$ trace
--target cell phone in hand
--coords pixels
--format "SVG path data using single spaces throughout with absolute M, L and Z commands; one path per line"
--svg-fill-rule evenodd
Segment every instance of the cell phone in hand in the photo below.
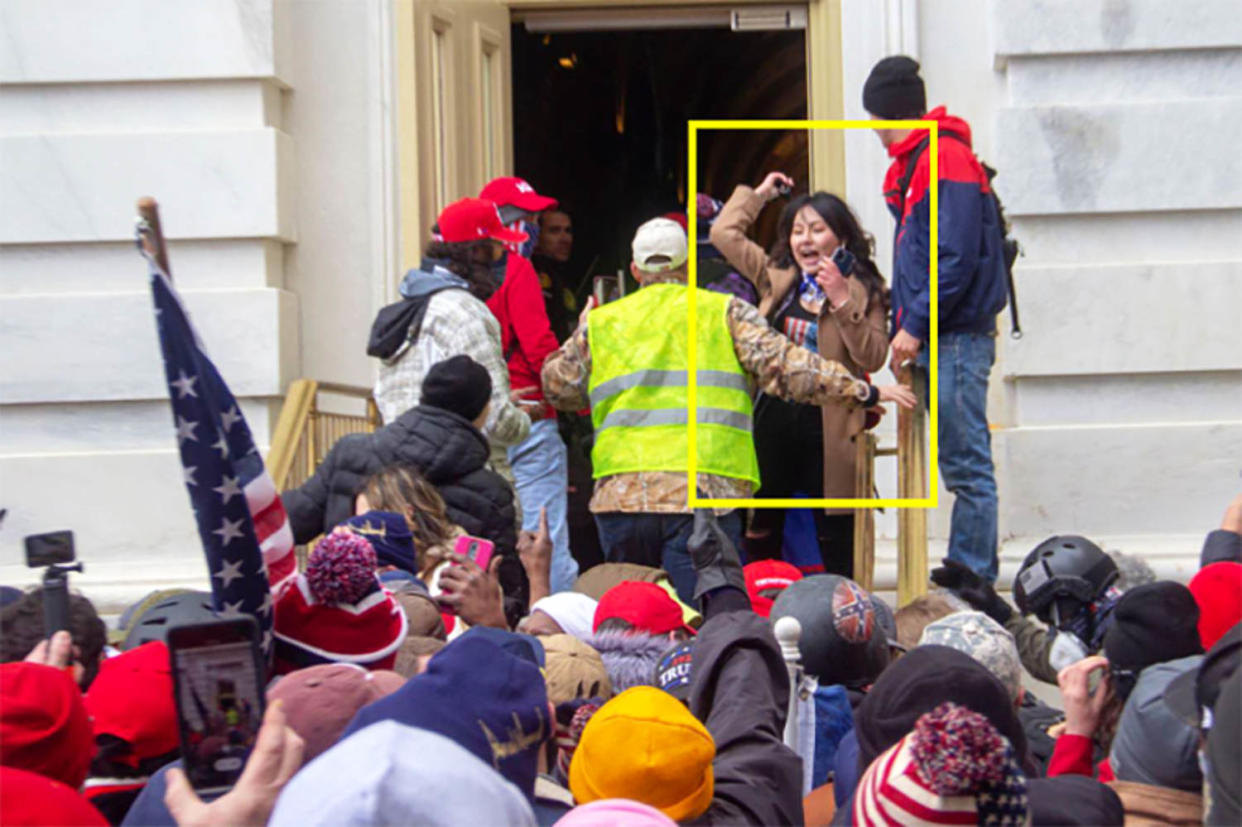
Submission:
M 855 255 L 843 246 L 839 246 L 832 256 L 832 260 L 843 277 L 848 277 L 852 272 L 856 263 L 856 259 Z
M 227 791 L 236 783 L 254 744 L 264 716 L 266 673 L 259 643 L 258 627 L 253 617 L 246 616 L 209 623 L 172 627 L 167 634 L 175 692 L 183 766 L 191 785 L 198 791 L 211 793 Z
M 593 294 L 597 306 L 601 306 L 615 300 L 620 297 L 619 279 L 612 275 L 598 275 L 593 278 Z
M 485 570 L 489 567 L 494 550 L 494 543 L 484 539 L 467 535 L 463 535 L 457 539 L 454 550 L 458 554 L 465 556 Z

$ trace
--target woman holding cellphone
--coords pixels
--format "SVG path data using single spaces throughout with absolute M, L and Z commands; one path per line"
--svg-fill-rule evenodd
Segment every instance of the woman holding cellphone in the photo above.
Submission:
M 800 345 L 847 366 L 859 379 L 885 366 L 889 342 L 887 333 L 888 289 L 872 258 L 874 242 L 842 199 L 823 191 L 791 198 L 781 213 L 776 244 L 767 252 L 746 236 L 766 204 L 793 189 L 794 181 L 782 172 L 769 172 L 758 187 L 738 185 L 712 227 L 710 239 L 737 271 L 757 286 L 760 311 L 775 328 Z M 853 437 L 863 431 L 869 412 L 833 406 L 817 407 L 761 396 L 755 406 L 755 439 L 760 468 L 760 498 L 787 498 L 800 491 L 818 499 L 854 497 L 855 451 Z M 853 577 L 853 509 L 816 510 L 814 514 L 820 552 L 826 572 Z M 756 509 L 746 535 L 746 553 L 750 560 L 781 557 L 785 511 L 778 509 Z

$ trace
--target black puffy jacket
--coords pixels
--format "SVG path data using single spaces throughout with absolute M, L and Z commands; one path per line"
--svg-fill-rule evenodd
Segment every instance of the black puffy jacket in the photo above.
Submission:
M 407 465 L 416 468 L 438 491 L 446 503 L 448 517 L 468 534 L 495 542 L 497 552 L 513 556 L 516 546 L 514 491 L 502 477 L 485 467 L 490 451 L 485 437 L 466 419 L 447 410 L 419 405 L 372 434 L 346 435 L 334 445 L 312 477 L 300 487 L 281 494 L 297 544 L 305 543 L 354 515 L 355 498 L 366 478 L 390 465 Z

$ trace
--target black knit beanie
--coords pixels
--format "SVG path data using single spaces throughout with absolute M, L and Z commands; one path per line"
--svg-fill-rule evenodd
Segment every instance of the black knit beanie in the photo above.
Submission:
M 1113 668 L 1137 673 L 1148 666 L 1202 653 L 1202 648 L 1198 631 L 1199 609 L 1190 590 L 1182 584 L 1170 581 L 1159 581 L 1134 587 L 1124 593 L 1117 603 L 1112 616 L 1112 623 L 1103 640 L 1103 652 Z
M 921 117 L 927 110 L 924 82 L 919 75 L 919 63 L 904 55 L 885 57 L 873 67 L 863 87 L 862 100 L 864 109 L 871 114 L 890 119 L 915 118 Z
M 491 377 L 485 369 L 467 355 L 457 355 L 433 365 L 427 373 L 422 386 L 421 404 L 450 411 L 472 421 L 483 411 L 490 398 L 492 390 Z

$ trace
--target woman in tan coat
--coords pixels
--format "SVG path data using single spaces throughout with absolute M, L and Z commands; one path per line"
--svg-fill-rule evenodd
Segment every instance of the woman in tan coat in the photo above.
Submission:
M 827 358 L 842 363 L 859 377 L 886 364 L 889 341 L 887 333 L 888 290 L 872 259 L 873 243 L 843 200 L 825 191 L 796 197 L 786 205 L 779 220 L 777 241 L 769 254 L 746 236 L 765 205 L 779 195 L 779 187 L 793 187 L 792 178 L 772 171 L 757 188 L 739 185 L 711 227 L 710 241 L 740 273 L 754 283 L 759 293 L 759 310 L 778 331 Z M 812 497 L 854 497 L 855 451 L 853 436 L 863 431 L 866 412 L 831 406 L 820 408 L 761 396 L 756 404 L 755 439 L 760 467 L 760 498 L 785 498 L 801 491 Z M 816 531 L 826 572 L 853 576 L 853 510 L 815 511 Z M 747 533 L 746 550 L 750 560 L 781 556 L 785 512 L 777 509 L 756 509 Z M 833 253 L 842 245 L 854 256 L 853 268 L 844 275 L 833 261 Z

